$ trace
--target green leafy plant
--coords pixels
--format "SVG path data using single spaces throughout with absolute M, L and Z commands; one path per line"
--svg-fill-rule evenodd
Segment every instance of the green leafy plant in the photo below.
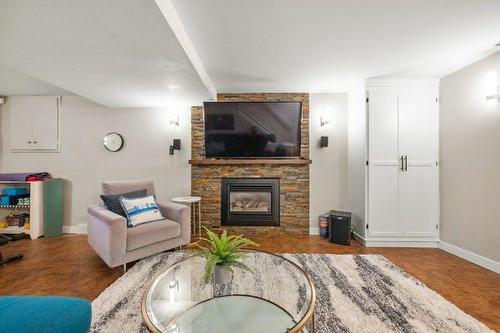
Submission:
M 204 277 L 205 283 L 209 282 L 216 265 L 220 265 L 224 269 L 230 270 L 234 267 L 250 271 L 250 268 L 240 261 L 247 255 L 241 249 L 251 246 L 259 246 L 258 244 L 240 235 L 227 235 L 227 231 L 224 229 L 220 237 L 216 234 L 205 227 L 204 228 L 207 234 L 208 238 L 200 238 L 205 244 L 197 246 L 201 249 L 194 254 L 196 255 L 205 258 L 206 262 Z

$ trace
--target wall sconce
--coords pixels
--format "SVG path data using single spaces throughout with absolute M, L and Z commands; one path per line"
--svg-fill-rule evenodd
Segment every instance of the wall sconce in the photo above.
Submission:
M 487 104 L 500 104 L 500 89 L 498 85 L 497 86 L 497 93 L 492 95 L 487 95 L 486 98 Z
M 321 136 L 320 141 L 320 146 L 321 148 L 325 148 L 328 147 L 328 136 Z
M 329 124 L 330 123 L 329 120 L 325 119 L 323 115 L 321 115 L 320 118 L 320 126 L 322 127 Z
M 170 125 L 172 125 L 179 126 L 180 122 L 179 121 L 179 116 L 178 112 L 176 117 L 177 118 L 175 118 L 171 120 L 170 121 Z
M 498 94 L 486 96 L 487 103 L 490 104 L 490 103 L 495 104 L 500 104 L 500 93 Z
M 489 94 L 486 97 L 486 101 L 488 105 L 499 104 L 500 104 L 500 86 L 498 80 L 498 73 L 494 71 L 489 73 L 487 80 L 488 90 Z
M 170 155 L 174 155 L 174 150 L 180 150 L 181 148 L 181 140 L 179 139 L 173 139 L 173 143 L 174 144 L 170 145 L 169 152 Z

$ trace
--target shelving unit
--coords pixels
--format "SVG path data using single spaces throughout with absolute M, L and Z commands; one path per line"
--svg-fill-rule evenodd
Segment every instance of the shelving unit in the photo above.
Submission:
M 28 189 L 30 197 L 30 205 L 0 205 L 0 217 L 3 218 L 9 215 L 10 212 L 17 212 L 24 211 L 30 214 L 30 229 L 28 230 L 23 227 L 14 226 L 10 226 L 6 228 L 0 228 L 0 234 L 14 234 L 25 233 L 29 234 L 31 239 L 35 239 L 44 235 L 44 182 L 30 182 L 8 181 L 0 181 L 0 192 L 6 187 L 23 187 Z

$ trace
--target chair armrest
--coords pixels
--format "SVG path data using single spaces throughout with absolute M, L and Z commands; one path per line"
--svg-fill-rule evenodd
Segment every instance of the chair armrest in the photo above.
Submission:
M 190 207 L 181 204 L 169 202 L 157 202 L 160 211 L 164 217 L 180 224 L 181 224 L 181 237 L 188 243 L 190 242 L 191 228 L 191 222 L 190 224 L 191 216 Z
M 104 206 L 100 205 L 90 205 L 88 208 L 88 213 L 92 216 L 109 225 L 111 225 L 118 222 L 119 221 L 124 224 L 125 224 L 126 227 L 126 220 L 124 217 L 109 210 Z
M 126 253 L 127 231 L 127 223 L 125 218 L 117 214 L 110 211 L 105 207 L 100 205 L 92 205 L 88 207 L 88 215 L 89 213 L 87 236 L 88 234 L 88 242 L 105 262 L 111 267 L 115 267 L 120 265 Z

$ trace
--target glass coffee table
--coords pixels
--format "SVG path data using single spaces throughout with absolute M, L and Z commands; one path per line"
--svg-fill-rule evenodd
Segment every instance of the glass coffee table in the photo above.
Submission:
M 237 332 L 241 333 L 254 332 L 280 333 L 287 332 L 314 332 L 314 313 L 316 293 L 310 277 L 296 264 L 280 255 L 259 251 L 248 251 L 248 255 L 243 261 L 252 271 L 247 271 L 235 268 L 230 282 L 225 285 L 206 284 L 203 280 L 206 259 L 190 256 L 170 266 L 150 281 L 146 288 L 142 302 L 142 314 L 145 322 L 151 332 L 172 333 L 216 333 Z

